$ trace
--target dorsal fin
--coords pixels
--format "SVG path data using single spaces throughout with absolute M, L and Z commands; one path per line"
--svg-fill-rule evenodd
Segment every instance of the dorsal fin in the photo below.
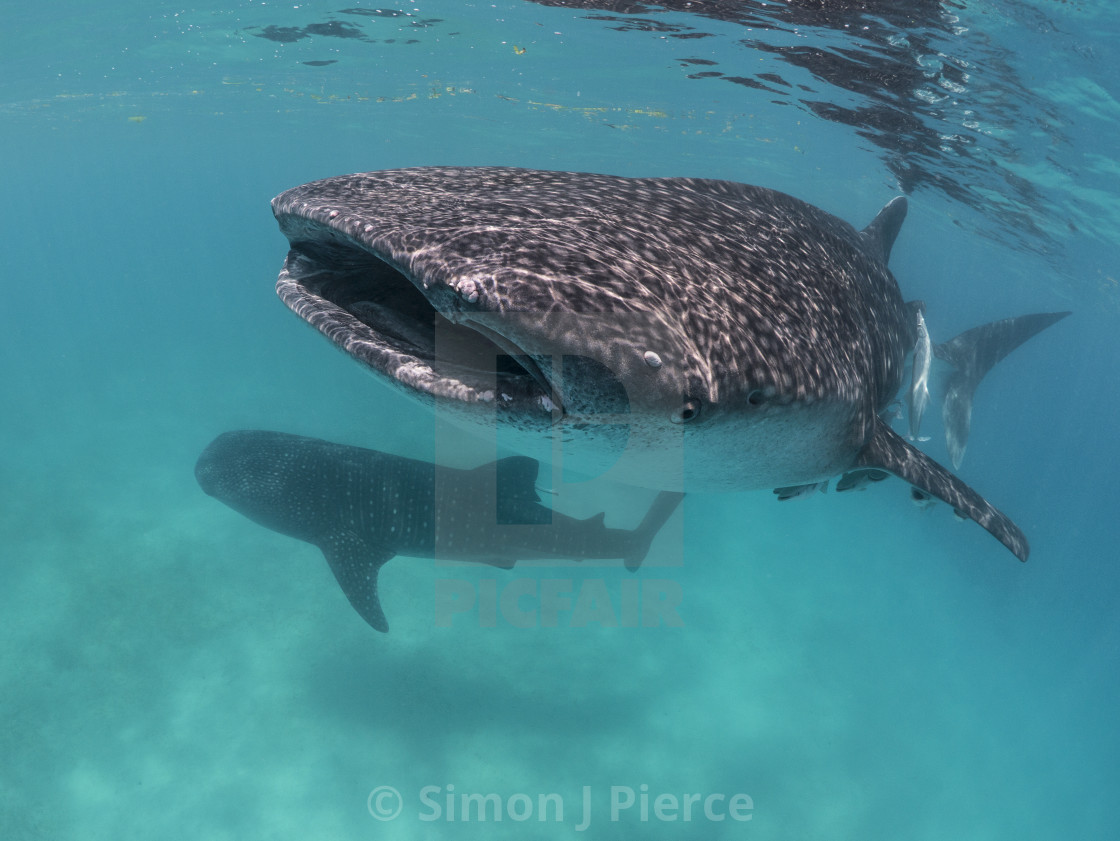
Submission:
M 552 510 L 540 504 L 540 498 L 536 486 L 539 470 L 539 461 L 527 456 L 510 456 L 475 468 L 474 473 L 480 477 L 479 490 L 494 494 L 494 499 L 496 523 L 504 525 L 546 525 L 552 523 Z
M 499 460 L 493 465 L 496 475 L 498 498 L 524 500 L 539 502 L 540 498 L 536 491 L 535 486 L 539 472 L 539 461 L 526 456 L 510 456 Z M 478 470 L 489 469 L 491 465 L 482 465 Z
M 885 264 L 889 261 L 891 250 L 906 216 L 908 207 L 907 200 L 904 196 L 898 196 L 886 204 L 873 220 L 861 233 L 869 249 Z

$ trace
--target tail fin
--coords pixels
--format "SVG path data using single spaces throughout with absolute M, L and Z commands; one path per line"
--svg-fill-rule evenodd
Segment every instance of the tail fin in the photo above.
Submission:
M 955 469 L 959 468 L 968 440 L 974 392 L 980 381 L 992 367 L 1014 349 L 1038 333 L 1070 314 L 1066 312 L 1042 313 L 1010 318 L 973 328 L 934 348 L 934 354 L 953 368 L 945 383 L 945 395 L 942 411 L 947 446 Z
M 677 508 L 684 497 L 683 493 L 663 491 L 654 500 L 642 521 L 634 531 L 634 551 L 623 559 L 626 569 L 632 572 L 639 568 L 647 555 L 653 540 Z

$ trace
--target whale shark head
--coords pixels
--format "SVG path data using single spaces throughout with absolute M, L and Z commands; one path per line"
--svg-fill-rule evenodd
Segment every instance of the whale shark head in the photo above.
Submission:
M 294 436 L 284 436 L 239 430 L 223 433 L 210 443 L 196 462 L 195 477 L 203 491 L 236 509 L 253 521 L 268 528 L 306 540 L 313 540 L 317 533 L 306 526 L 307 514 L 314 501 L 316 487 L 311 489 L 303 476 L 293 482 L 294 469 L 305 454 L 293 442 L 299 440 Z
M 902 215 L 885 236 L 869 239 L 838 218 L 781 193 L 738 183 L 684 178 L 647 179 L 501 168 L 424 167 L 335 177 L 288 190 L 273 201 L 274 214 L 292 246 L 276 286 L 282 301 L 357 361 L 414 396 L 434 401 L 468 427 L 514 430 L 517 449 L 539 457 L 559 436 L 572 455 L 566 465 L 598 474 L 628 453 L 620 479 L 665 488 L 665 453 L 680 452 L 685 485 L 697 489 L 755 488 L 823 478 L 850 465 L 880 404 L 896 389 L 904 356 L 902 301 L 884 260 Z M 898 336 L 880 342 L 864 328 L 868 317 L 897 327 Z

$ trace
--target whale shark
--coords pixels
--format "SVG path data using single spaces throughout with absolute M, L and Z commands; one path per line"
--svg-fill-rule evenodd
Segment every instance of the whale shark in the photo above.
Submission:
M 638 569 L 654 538 L 678 506 L 682 493 L 659 492 L 639 526 L 632 530 L 605 527 L 603 514 L 577 520 L 541 505 L 535 487 L 540 463 L 526 456 L 511 456 L 467 471 L 381 452 L 291 434 L 259 430 L 239 430 L 223 433 L 208 445 L 196 462 L 195 475 L 201 489 L 261 526 L 319 546 L 349 603 L 368 624 L 382 633 L 389 630 L 378 594 L 378 571 L 395 555 L 481 563 L 510 570 L 518 560 L 559 559 L 623 559 L 628 570 Z
M 911 370 L 912 430 L 918 431 L 930 351 L 954 371 L 942 409 L 954 461 L 963 455 L 976 384 L 994 362 L 1067 313 L 1034 313 L 979 327 L 927 349 L 922 302 L 905 300 L 887 263 L 908 208 L 905 197 L 896 197 L 862 230 L 804 201 L 766 187 L 701 178 L 644 178 L 510 168 L 437 166 L 378 171 L 333 177 L 292 188 L 273 199 L 272 211 L 290 247 L 275 288 L 286 306 L 375 375 L 445 413 L 446 417 L 484 436 L 503 429 L 503 441 L 516 451 L 545 458 L 561 440 L 567 469 L 662 490 L 729 491 L 776 488 L 788 499 L 796 488 L 851 474 L 848 488 L 886 471 L 980 524 L 1023 561 L 1030 552 L 1019 527 L 971 487 L 892 430 L 887 413 Z

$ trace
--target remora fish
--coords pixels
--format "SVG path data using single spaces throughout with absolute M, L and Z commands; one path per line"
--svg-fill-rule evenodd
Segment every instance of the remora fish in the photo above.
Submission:
M 652 488 L 681 489 L 681 477 L 667 469 L 666 451 L 683 452 L 683 490 L 747 490 L 812 484 L 846 472 L 872 468 L 888 471 L 979 523 L 1022 560 L 1030 552 L 1022 531 L 972 489 L 892 431 L 880 415 L 901 390 L 906 358 L 916 346 L 916 305 L 906 305 L 886 262 L 907 210 L 905 198 L 896 198 L 862 231 L 812 205 L 773 190 L 733 182 L 688 178 L 638 178 L 493 167 L 426 167 L 340 176 L 296 187 L 273 199 L 273 212 L 291 247 L 276 287 L 283 302 L 348 354 L 391 383 L 457 414 L 459 422 L 491 435 L 497 422 L 516 434 L 504 438 L 528 454 L 550 453 L 554 435 L 562 436 L 580 469 L 598 473 L 614 464 L 613 477 Z M 992 362 L 1067 312 L 1023 317 L 978 328 L 953 340 L 947 353 L 961 374 L 945 406 L 955 435 L 966 434 L 973 388 Z
M 483 563 L 509 569 L 519 560 L 622 558 L 631 571 L 641 564 L 654 537 L 680 503 L 681 493 L 661 492 L 636 530 L 605 528 L 603 514 L 581 521 L 541 506 L 534 487 L 540 465 L 529 457 L 513 456 L 466 471 L 379 452 L 278 432 L 243 430 L 221 434 L 207 447 L 196 463 L 195 476 L 204 491 L 260 525 L 319 546 L 352 606 L 375 630 L 389 630 L 379 599 L 377 580 L 379 568 L 396 554 Z
M 912 364 L 912 380 L 909 395 L 909 436 L 912 441 L 918 439 L 921 420 L 929 401 L 928 379 L 932 355 L 931 340 L 920 308 L 916 313 L 917 335 Z

